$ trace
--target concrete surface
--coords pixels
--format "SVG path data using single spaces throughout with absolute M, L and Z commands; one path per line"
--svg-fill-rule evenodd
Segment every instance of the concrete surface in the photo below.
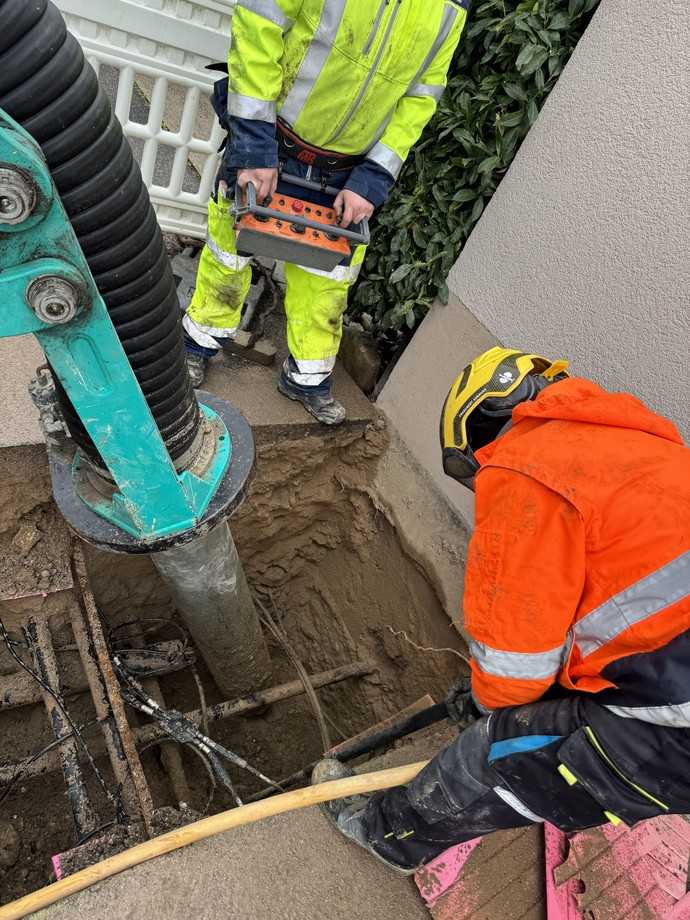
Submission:
M 497 341 L 572 359 L 574 372 L 595 378 L 608 388 L 632 391 L 689 433 L 687 356 L 690 339 L 688 182 L 688 123 L 690 119 L 690 21 L 685 4 L 659 0 L 651 17 L 647 6 L 622 0 L 603 1 L 538 119 L 452 271 L 448 284 L 457 299 L 447 307 L 436 307 L 423 324 L 378 400 L 420 463 L 427 469 L 456 508 L 468 513 L 467 495 L 442 479 L 437 448 L 439 402 L 469 356 Z
M 281 396 L 275 387 L 280 364 L 277 360 L 275 367 L 264 367 L 252 364 L 242 359 L 222 355 L 212 361 L 204 389 L 228 400 L 242 412 L 253 427 L 257 441 L 282 430 L 306 434 L 322 427 L 300 405 Z M 0 380 L 0 404 L 3 408 L 0 429 L 0 448 L 43 443 L 43 438 L 38 422 L 38 416 L 27 389 L 37 367 L 46 361 L 33 335 L 11 339 L 0 339 L 0 360 L 3 370 Z M 339 364 L 335 373 L 334 390 L 348 410 L 348 426 L 363 427 L 373 419 L 376 410 Z M 271 327 L 282 360 L 287 352 L 284 337 L 284 317 L 274 317 Z
M 275 365 L 268 367 L 252 364 L 244 359 L 223 355 L 213 359 L 210 365 L 204 388 L 218 396 L 226 399 L 240 410 L 253 428 L 257 442 L 283 431 L 310 433 L 316 430 L 323 434 L 329 432 L 297 403 L 290 400 L 278 393 L 276 385 L 282 363 L 288 352 L 284 337 L 284 317 L 278 317 L 271 325 L 269 335 L 279 349 Z M 375 411 L 373 406 L 338 363 L 334 376 L 333 392 L 347 406 L 348 420 L 345 424 L 350 427 L 363 427 L 373 419 Z
M 0 364 L 2 371 L 0 378 L 0 405 L 2 409 L 0 416 L 0 448 L 39 444 L 44 442 L 38 419 L 38 414 L 28 393 L 28 386 L 38 367 L 45 363 L 45 357 L 36 339 L 30 335 L 20 337 L 0 339 Z
M 138 867 L 33 916 L 35 920 L 73 920 L 80 916 L 97 920 L 215 920 L 335 920 L 429 920 L 427 912 L 410 879 L 399 877 L 334 831 L 314 807 L 255 824 L 197 844 Z

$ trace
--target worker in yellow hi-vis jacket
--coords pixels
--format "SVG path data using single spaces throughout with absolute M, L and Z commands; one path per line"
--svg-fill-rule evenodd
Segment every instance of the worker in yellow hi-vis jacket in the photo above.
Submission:
M 344 227 L 369 217 L 385 202 L 410 151 L 433 114 L 446 86 L 448 69 L 464 26 L 469 0 L 237 0 L 226 80 L 216 85 L 216 108 L 230 136 L 213 201 L 209 202 L 209 236 L 201 260 L 194 297 L 184 319 L 188 359 L 196 386 L 203 381 L 206 362 L 236 333 L 251 280 L 250 257 L 237 251 L 229 201 L 236 187 L 254 183 L 259 200 L 273 194 L 279 186 L 279 165 L 289 174 L 310 178 L 341 190 L 335 205 Z M 340 342 L 349 286 L 355 281 L 364 258 L 364 247 L 358 247 L 348 262 L 329 272 L 292 265 L 286 266 L 286 307 L 290 356 L 283 367 L 278 387 L 285 396 L 298 401 L 321 422 L 335 426 L 345 419 L 345 410 L 331 395 L 331 378 Z M 280 193 L 309 198 L 319 205 L 329 203 L 317 193 L 308 195 L 281 182 Z

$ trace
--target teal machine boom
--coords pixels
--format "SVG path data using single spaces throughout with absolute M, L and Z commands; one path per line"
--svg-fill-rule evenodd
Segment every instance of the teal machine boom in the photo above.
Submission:
M 75 533 L 98 548 L 123 553 L 149 553 L 170 587 L 179 613 L 183 616 L 221 691 L 228 697 L 260 687 L 268 678 L 270 666 L 257 615 L 226 519 L 243 499 L 255 460 L 252 432 L 239 412 L 209 394 L 198 393 L 202 420 L 192 449 L 174 462 L 136 377 L 61 202 L 39 145 L 14 121 L 0 109 L 0 291 L 4 305 L 0 318 L 0 338 L 34 333 L 46 355 L 47 366 L 40 369 L 31 389 L 46 433 L 56 503 Z M 64 392 L 103 461 L 98 464 L 68 436 L 56 392 Z

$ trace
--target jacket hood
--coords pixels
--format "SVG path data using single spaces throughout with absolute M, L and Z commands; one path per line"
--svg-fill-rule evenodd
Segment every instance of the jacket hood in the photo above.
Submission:
M 589 380 L 578 378 L 570 378 L 552 385 L 542 392 L 535 401 L 520 404 L 513 412 L 513 423 L 525 418 L 564 420 L 638 430 L 683 445 L 683 441 L 675 425 L 670 421 L 654 413 L 632 394 L 608 392 Z
M 684 443 L 675 425 L 670 421 L 654 413 L 635 397 L 629 394 L 608 392 L 589 380 L 581 378 L 569 378 L 549 386 L 533 401 L 521 403 L 512 413 L 513 429 L 522 419 L 563 420 L 637 430 L 659 437 L 680 445 Z M 477 452 L 477 460 L 483 465 L 488 463 L 501 442 L 499 438 Z

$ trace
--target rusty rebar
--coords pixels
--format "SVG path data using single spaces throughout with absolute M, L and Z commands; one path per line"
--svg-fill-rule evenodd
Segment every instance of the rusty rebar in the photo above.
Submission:
M 130 818 L 143 820 L 147 833 L 152 836 L 153 803 L 138 753 L 132 731 L 128 723 L 118 681 L 115 675 L 92 591 L 89 582 L 82 546 L 75 540 L 73 544 L 72 565 L 78 604 L 71 606 L 72 627 L 90 687 L 98 718 L 101 723 L 105 742 L 116 779 L 121 788 L 123 804 Z
M 60 693 L 58 666 L 49 626 L 46 620 L 30 618 L 27 625 L 27 630 L 35 669 L 43 684 L 42 692 L 45 708 L 56 740 L 61 741 L 56 754 L 60 761 L 67 791 L 67 795 L 79 840 L 91 834 L 98 826 L 97 815 L 90 801 L 79 762 L 79 751 L 77 741 L 67 723 L 63 709 L 58 700 Z

